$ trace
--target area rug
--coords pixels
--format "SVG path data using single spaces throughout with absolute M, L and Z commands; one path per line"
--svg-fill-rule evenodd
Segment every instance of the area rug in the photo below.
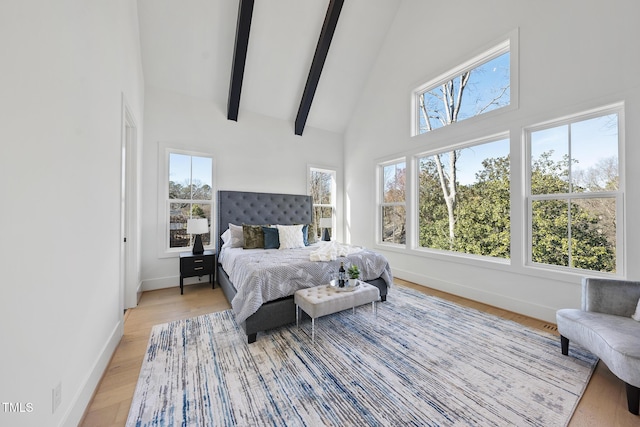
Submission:
M 128 426 L 426 426 L 563 426 L 567 424 L 597 363 L 596 357 L 572 344 L 569 357 L 561 355 L 559 340 L 556 336 L 400 286 L 391 289 L 387 301 L 379 304 L 376 317 L 369 305 L 316 319 L 316 345 L 311 342 L 309 321 L 259 334 L 257 342 L 248 345 L 230 310 L 154 326 L 127 421 Z

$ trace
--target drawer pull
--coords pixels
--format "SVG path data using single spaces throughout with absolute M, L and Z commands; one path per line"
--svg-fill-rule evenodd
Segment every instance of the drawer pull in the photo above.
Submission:
M 194 260 L 194 263 L 201 263 L 205 260 L 201 259 L 196 259 L 198 260 Z
M 205 268 L 203 267 L 195 267 L 194 270 L 202 270 Z

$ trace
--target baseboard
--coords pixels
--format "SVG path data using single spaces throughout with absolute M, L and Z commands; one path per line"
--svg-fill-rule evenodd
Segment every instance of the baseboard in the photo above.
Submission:
M 486 291 L 484 290 L 470 287 L 460 284 L 432 278 L 428 276 L 394 268 L 393 271 L 394 277 L 412 282 L 420 285 L 466 298 L 499 308 L 528 316 L 537 319 L 555 323 L 556 308 L 536 304 L 511 297 Z
M 79 425 L 83 418 L 88 405 L 91 401 L 109 363 L 123 335 L 123 322 L 121 319 L 114 328 L 109 338 L 103 347 L 98 357 L 82 383 L 82 387 L 79 388 L 77 393 L 72 398 L 71 403 L 63 417 L 60 426 L 70 427 L 74 427 Z
M 142 291 L 149 291 L 162 289 L 175 287 L 179 287 L 180 279 L 180 275 L 144 280 L 142 283 Z M 188 278 L 184 278 L 184 285 L 186 286 L 192 284 L 201 283 L 205 283 L 209 281 L 208 274 L 199 279 L 198 277 Z

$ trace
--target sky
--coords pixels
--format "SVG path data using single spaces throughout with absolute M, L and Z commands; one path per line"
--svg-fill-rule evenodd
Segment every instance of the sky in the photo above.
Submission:
M 171 153 L 170 158 L 169 179 L 177 183 L 188 185 L 192 178 L 194 182 L 198 181 L 202 184 L 207 184 L 212 188 L 212 162 L 211 158 L 202 157 Z

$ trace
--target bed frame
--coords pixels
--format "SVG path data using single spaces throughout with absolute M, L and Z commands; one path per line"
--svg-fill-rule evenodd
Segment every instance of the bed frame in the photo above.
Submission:
M 217 219 L 218 223 L 217 229 L 218 235 L 216 248 L 218 254 L 222 244 L 221 234 L 228 228 L 229 223 L 240 225 L 245 224 L 255 225 L 270 224 L 292 225 L 297 224 L 312 224 L 313 214 L 312 196 L 302 195 L 232 191 L 218 191 L 217 207 L 218 211 Z M 249 344 L 255 342 L 259 332 L 268 330 L 296 322 L 295 307 L 293 296 L 289 296 L 263 304 L 258 311 L 245 320 L 241 326 L 247 335 Z M 231 302 L 237 291 L 221 265 L 217 262 L 217 281 L 221 287 L 228 301 Z M 379 288 L 382 301 L 386 301 L 387 289 L 386 281 L 379 278 L 368 282 Z

